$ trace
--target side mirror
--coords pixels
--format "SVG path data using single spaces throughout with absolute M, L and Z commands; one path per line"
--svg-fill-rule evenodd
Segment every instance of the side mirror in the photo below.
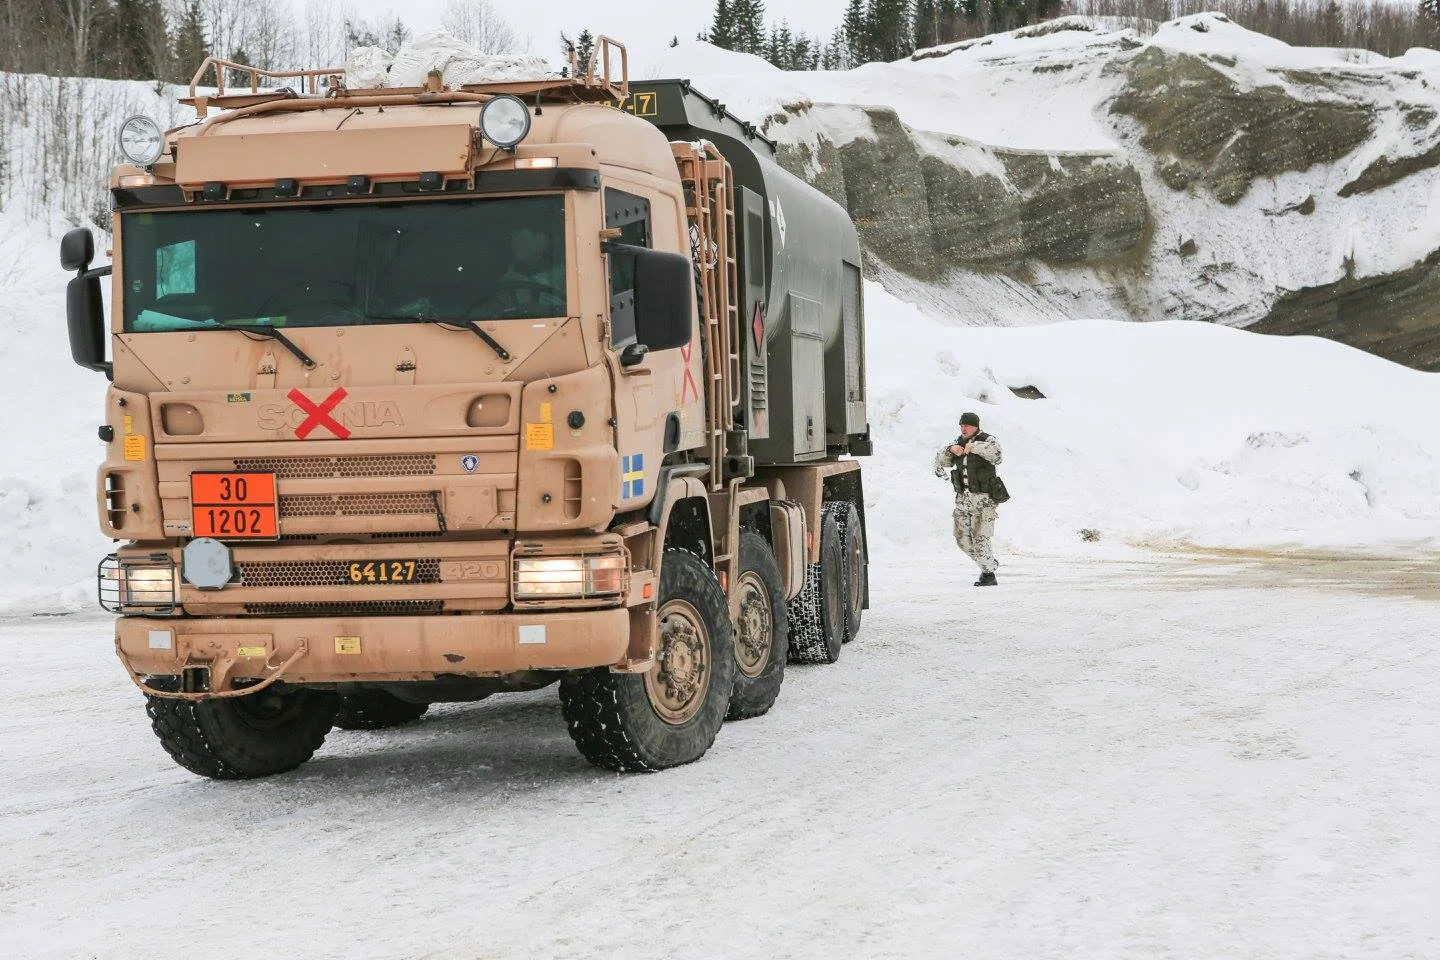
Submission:
M 60 243 L 60 259 L 62 268 L 68 271 L 87 271 L 94 258 L 94 245 L 93 236 L 88 228 L 75 228 L 65 233 Z
M 76 228 L 67 232 L 62 239 L 60 249 L 61 264 L 64 269 L 77 271 L 77 276 L 69 281 L 67 288 L 67 322 L 72 358 L 78 366 L 112 375 L 112 364 L 104 360 L 107 335 L 100 278 L 111 274 L 112 266 L 89 269 L 94 257 L 94 239 L 87 228 Z
M 644 248 L 633 248 L 635 260 L 635 329 L 637 341 L 653 352 L 682 347 L 692 341 L 694 268 L 689 256 Z

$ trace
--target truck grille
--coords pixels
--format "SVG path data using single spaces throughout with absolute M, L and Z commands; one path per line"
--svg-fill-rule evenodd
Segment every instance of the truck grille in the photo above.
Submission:
M 323 479 L 435 475 L 436 469 L 436 456 L 432 454 L 398 454 L 394 455 L 352 455 L 321 457 L 270 457 L 236 458 L 235 466 L 236 471 L 272 473 L 283 479 Z
M 436 498 L 429 491 L 373 494 L 312 494 L 280 495 L 279 500 L 279 514 L 282 519 L 292 518 L 341 517 L 437 514 Z
M 243 561 L 238 564 L 242 585 L 248 587 L 295 587 L 353 585 L 349 572 L 353 562 L 328 560 L 324 561 Z M 440 582 L 440 559 L 429 558 L 416 561 L 414 579 L 404 583 L 382 584 L 402 587 L 414 584 L 434 584 Z
M 244 605 L 245 614 L 271 616 L 351 616 L 394 615 L 416 615 L 437 614 L 443 611 L 443 601 L 396 601 L 334 602 L 248 603 Z

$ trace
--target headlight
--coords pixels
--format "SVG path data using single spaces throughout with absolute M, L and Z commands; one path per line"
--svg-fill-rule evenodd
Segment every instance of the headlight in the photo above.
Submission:
M 130 162 L 141 167 L 148 167 L 158 160 L 164 148 L 164 135 L 159 125 L 150 116 L 136 115 L 128 118 L 121 125 L 119 136 L 119 143 L 121 151 Z
M 625 588 L 625 557 L 618 555 L 581 558 L 517 558 L 515 565 L 514 595 L 516 599 L 579 598 L 613 595 L 623 593 Z
M 112 556 L 101 564 L 99 574 L 99 600 L 102 608 L 115 613 L 146 613 L 165 614 L 175 612 L 179 604 L 179 580 L 174 563 L 165 554 L 156 556 L 119 560 Z
M 511 150 L 529 134 L 531 123 L 529 108 L 516 96 L 506 94 L 494 97 L 482 108 L 480 120 L 481 134 L 490 142 L 503 149 Z

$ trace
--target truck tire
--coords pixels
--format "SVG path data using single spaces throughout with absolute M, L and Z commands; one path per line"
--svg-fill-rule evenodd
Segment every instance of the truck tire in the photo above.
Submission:
M 770 546 L 760 534 L 752 530 L 742 530 L 740 536 L 739 570 L 735 589 L 740 592 L 740 613 L 735 628 L 735 679 L 726 720 L 738 720 L 763 715 L 771 708 L 781 689 L 788 652 L 788 612 L 778 563 Z
M 844 643 L 849 643 L 858 636 L 864 609 L 868 602 L 866 593 L 868 557 L 863 524 L 858 511 L 853 503 L 845 503 L 840 512 L 840 528 L 842 551 L 845 561 L 845 570 L 848 589 L 845 616 Z
M 147 696 L 146 710 L 160 743 L 178 765 L 196 774 L 220 780 L 252 779 L 289 771 L 310 759 L 332 727 L 339 701 L 333 693 L 302 689 L 273 687 L 249 696 L 221 700 L 193 701 Z M 177 678 L 157 678 L 150 683 L 159 688 L 179 689 Z
M 569 734 L 582 755 L 596 767 L 623 772 L 660 770 L 698 760 L 708 750 L 724 721 L 734 681 L 736 659 L 727 602 L 713 571 L 693 553 L 669 548 L 664 554 L 659 589 L 659 635 L 655 664 L 647 674 L 621 674 L 602 667 L 568 674 L 560 683 L 559 695 Z
M 334 726 L 348 730 L 375 730 L 395 727 L 417 720 L 428 711 L 428 704 L 418 704 L 403 700 L 383 690 L 364 690 L 357 693 L 342 695 Z
M 846 577 L 840 522 L 841 513 L 850 503 L 824 503 L 820 528 L 820 562 L 808 566 L 805 586 L 789 606 L 789 659 L 797 663 L 833 663 L 838 660 L 845 635 L 846 605 L 849 590 Z

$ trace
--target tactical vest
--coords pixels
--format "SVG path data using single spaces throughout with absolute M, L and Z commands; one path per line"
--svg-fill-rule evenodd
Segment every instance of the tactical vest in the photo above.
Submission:
M 976 453 L 957 459 L 951 471 L 952 484 L 957 494 L 965 491 L 965 486 L 962 482 L 962 464 L 969 490 L 973 493 L 990 493 L 991 484 L 996 475 L 996 466 Z M 988 434 L 981 432 L 972 436 L 971 441 L 991 439 Z

